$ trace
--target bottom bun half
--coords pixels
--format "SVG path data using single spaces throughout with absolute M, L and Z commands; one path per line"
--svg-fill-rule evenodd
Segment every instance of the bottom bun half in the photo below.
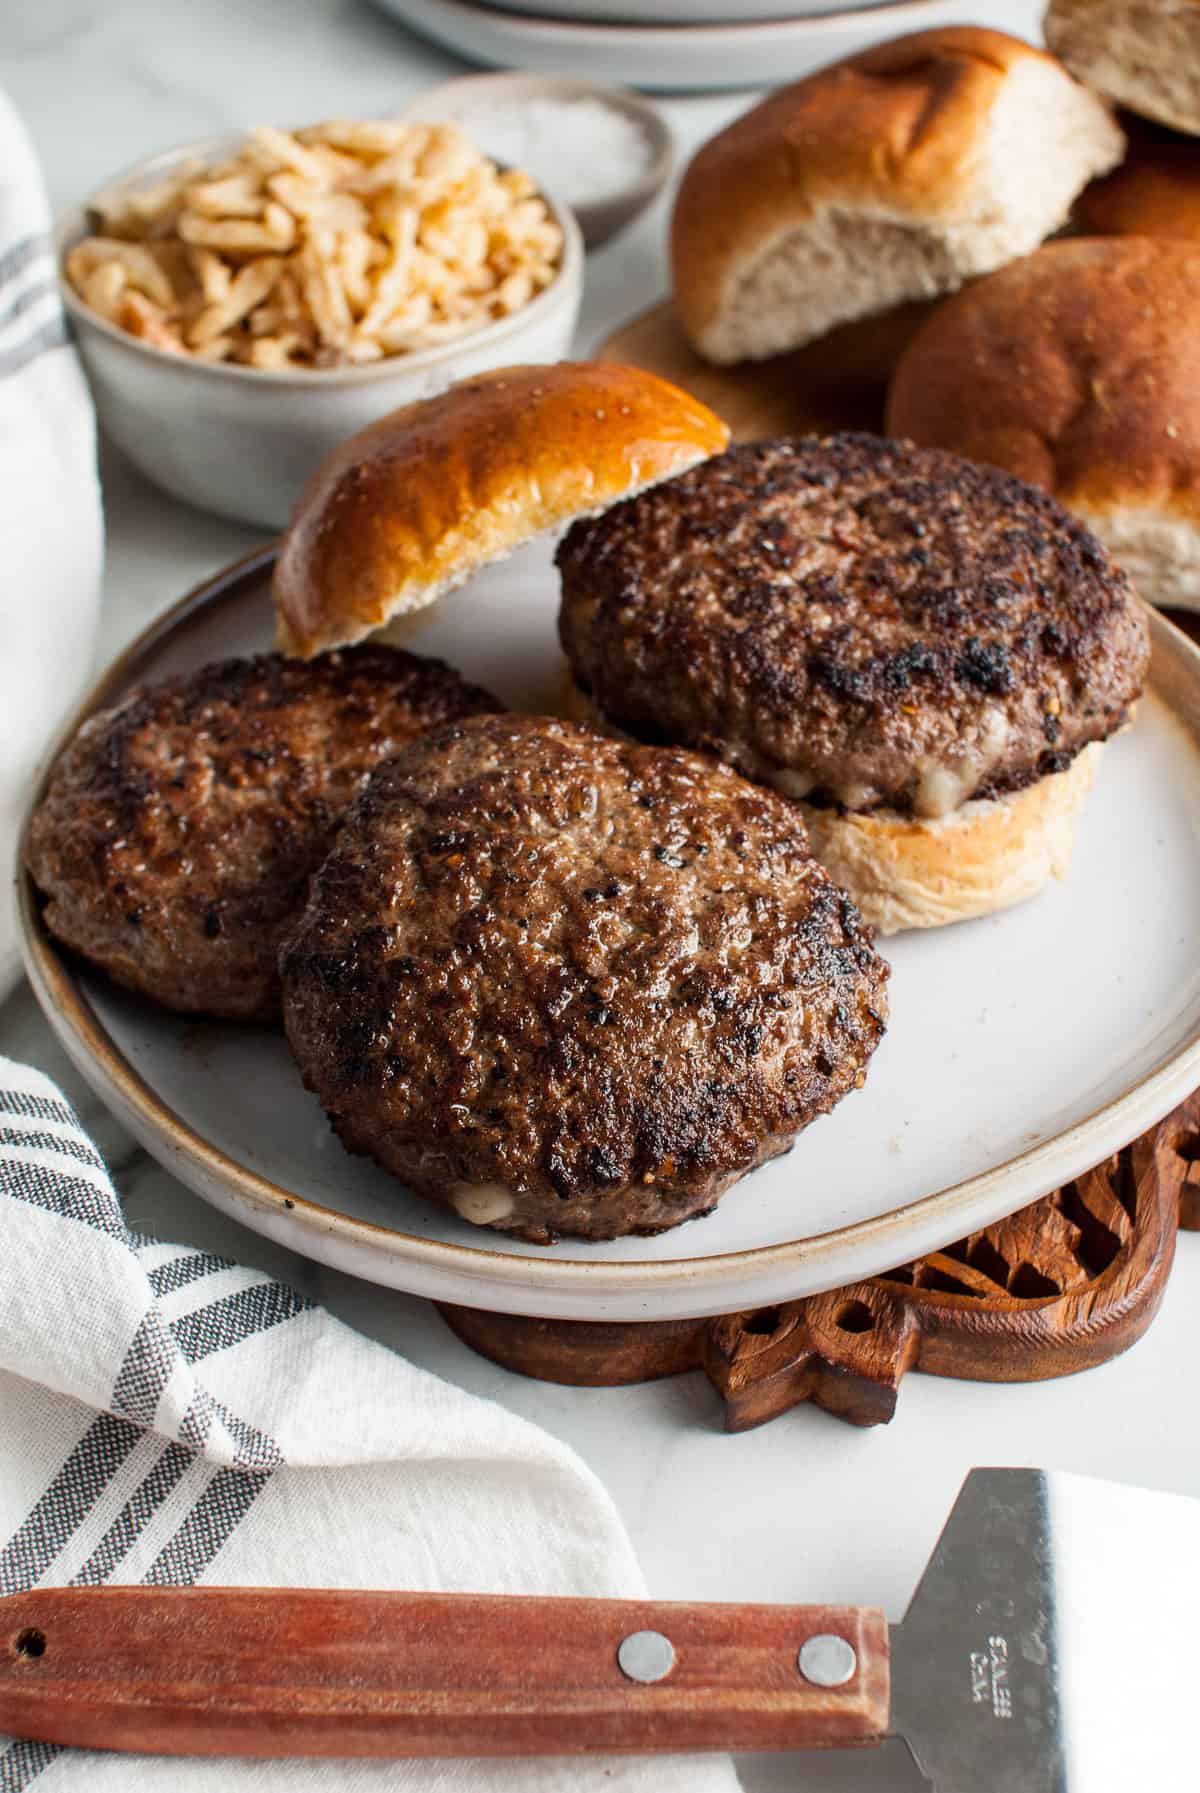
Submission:
M 808 830 L 813 854 L 856 903 L 865 920 L 882 934 L 941 926 L 1010 908 L 1037 895 L 1051 880 L 1064 878 L 1070 863 L 1079 815 L 1093 782 L 1103 743 L 1093 743 L 1080 752 L 1066 771 L 1047 776 L 1017 792 L 999 798 L 970 801 L 941 819 L 917 819 L 886 809 L 863 813 L 844 813 L 795 800 Z M 571 678 L 564 692 L 563 709 L 568 717 L 614 735 L 622 733 Z
M 1065 772 L 1052 774 L 1015 793 L 997 799 L 972 801 L 938 820 L 913 819 L 892 811 L 844 814 L 800 803 L 809 831 L 812 851 L 836 881 L 853 896 L 865 920 L 883 934 L 940 926 L 1010 908 L 1036 895 L 1054 878 L 1064 878 L 1070 862 L 1079 814 L 1093 781 L 1102 742 L 1085 747 Z

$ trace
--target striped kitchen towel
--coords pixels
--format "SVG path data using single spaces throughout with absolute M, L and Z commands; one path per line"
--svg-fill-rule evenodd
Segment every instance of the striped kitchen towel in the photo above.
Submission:
M 0 1059 L 0 1596 L 39 1585 L 103 1583 L 293 1585 L 635 1596 L 645 1591 L 626 1536 L 606 1492 L 566 1447 L 500 1407 L 463 1393 L 348 1329 L 285 1285 L 205 1253 L 130 1233 L 104 1164 L 55 1085 L 38 1071 Z M 426 1793 L 735 1793 L 733 1769 L 722 1759 L 392 1763 L 182 1761 L 75 1751 L 0 1738 L 0 1793 L 59 1793 L 84 1784 L 91 1793 L 148 1793 L 149 1789 L 273 1793 L 421 1788 Z
M 15 834 L 33 773 L 53 730 L 77 697 L 90 664 L 99 613 L 102 529 L 92 404 L 74 348 L 68 341 L 57 285 L 47 203 L 31 146 L 16 114 L 0 91 L 0 536 L 4 570 L 0 584 L 0 941 L 0 1001 L 18 978 L 19 964 L 9 871 L 15 850 Z

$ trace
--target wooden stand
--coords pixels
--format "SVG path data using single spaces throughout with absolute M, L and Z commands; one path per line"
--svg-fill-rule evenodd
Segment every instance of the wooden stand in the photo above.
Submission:
M 1094 1367 L 1128 1348 L 1146 1331 L 1158 1308 L 1172 1264 L 1178 1228 L 1200 1230 L 1200 1095 L 1198 1091 L 1169 1117 L 1104 1164 L 1023 1210 L 944 1249 L 871 1279 L 785 1305 L 707 1319 L 630 1325 L 530 1319 L 447 1305 L 439 1310 L 458 1337 L 485 1356 L 524 1375 L 575 1385 L 620 1385 L 703 1369 L 723 1400 L 727 1430 L 751 1429 L 807 1401 L 860 1426 L 890 1421 L 902 1378 L 909 1369 L 958 1378 L 1011 1383 L 1047 1379 Z
M 844 325 L 814 345 L 760 362 L 720 368 L 704 361 L 689 346 L 669 300 L 664 300 L 627 321 L 598 348 L 596 357 L 646 368 L 695 394 L 726 420 L 736 441 L 815 431 L 881 428 L 886 383 L 901 352 L 932 309 L 931 302 L 913 302 L 884 315 Z

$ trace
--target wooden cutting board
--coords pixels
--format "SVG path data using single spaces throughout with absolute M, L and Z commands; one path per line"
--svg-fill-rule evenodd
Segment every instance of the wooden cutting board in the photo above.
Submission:
M 1200 1098 L 1200 1093 L 1104 1165 L 1006 1220 L 884 1275 L 793 1303 L 711 1319 L 633 1325 L 537 1320 L 448 1306 L 439 1309 L 457 1335 L 485 1356 L 525 1375 L 580 1385 L 626 1384 L 702 1368 L 723 1400 L 727 1430 L 757 1426 L 806 1400 L 861 1426 L 891 1420 L 901 1379 L 910 1368 L 948 1377 L 1007 1382 L 1041 1380 L 1092 1367 L 1128 1348 L 1147 1329 L 1162 1299 L 1179 1227 L 1200 1231 Z M 607 339 L 596 354 L 647 368 L 694 392 L 728 421 L 736 441 L 817 430 L 881 429 L 887 379 L 898 355 L 931 308 L 922 303 L 842 328 L 814 346 L 761 363 L 718 369 L 699 359 L 686 342 L 669 300 L 634 317 Z M 1200 617 L 1180 615 L 1174 619 L 1200 639 Z
M 720 369 L 702 360 L 688 345 L 670 301 L 665 300 L 627 321 L 596 350 L 597 358 L 625 362 L 655 372 L 694 393 L 728 422 L 736 441 L 786 434 L 851 428 L 880 430 L 886 382 L 901 351 L 933 307 L 927 302 L 913 302 L 884 315 L 843 326 L 814 345 L 761 362 Z

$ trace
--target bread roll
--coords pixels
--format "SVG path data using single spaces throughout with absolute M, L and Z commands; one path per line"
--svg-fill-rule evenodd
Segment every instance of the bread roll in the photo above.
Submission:
M 1052 492 L 1089 525 L 1133 578 L 1143 596 L 1159 603 L 1200 608 L 1200 261 L 1200 245 L 1133 237 L 1061 240 L 992 275 L 941 305 L 901 357 L 889 391 L 885 425 L 890 433 L 991 463 Z
M 1200 241 L 1200 141 L 1126 115 L 1122 119 L 1129 144 L 1125 161 L 1112 172 L 1087 186 L 1074 207 L 1074 221 L 1085 235 L 1141 235 Z
M 1078 79 L 1136 113 L 1183 131 L 1200 134 L 1200 0 L 1050 0 L 1043 24 L 1046 41 Z
M 667 478 L 724 449 L 730 432 L 707 406 L 649 372 L 612 363 L 567 362 L 497 370 L 461 382 L 438 396 L 399 408 L 347 441 L 318 469 L 299 501 L 281 545 L 273 586 L 281 648 L 304 657 L 357 641 L 397 616 L 421 608 L 524 542 Z
M 672 253 L 675 302 L 689 338 L 700 354 L 717 363 L 766 358 L 821 336 L 841 322 L 956 288 L 966 279 L 1024 254 L 1061 225 L 1084 183 L 1119 162 L 1125 142 L 1106 105 L 1076 83 L 1054 59 L 1017 38 L 975 26 L 928 31 L 880 44 L 771 95 L 704 146 L 686 170 L 673 214 Z

